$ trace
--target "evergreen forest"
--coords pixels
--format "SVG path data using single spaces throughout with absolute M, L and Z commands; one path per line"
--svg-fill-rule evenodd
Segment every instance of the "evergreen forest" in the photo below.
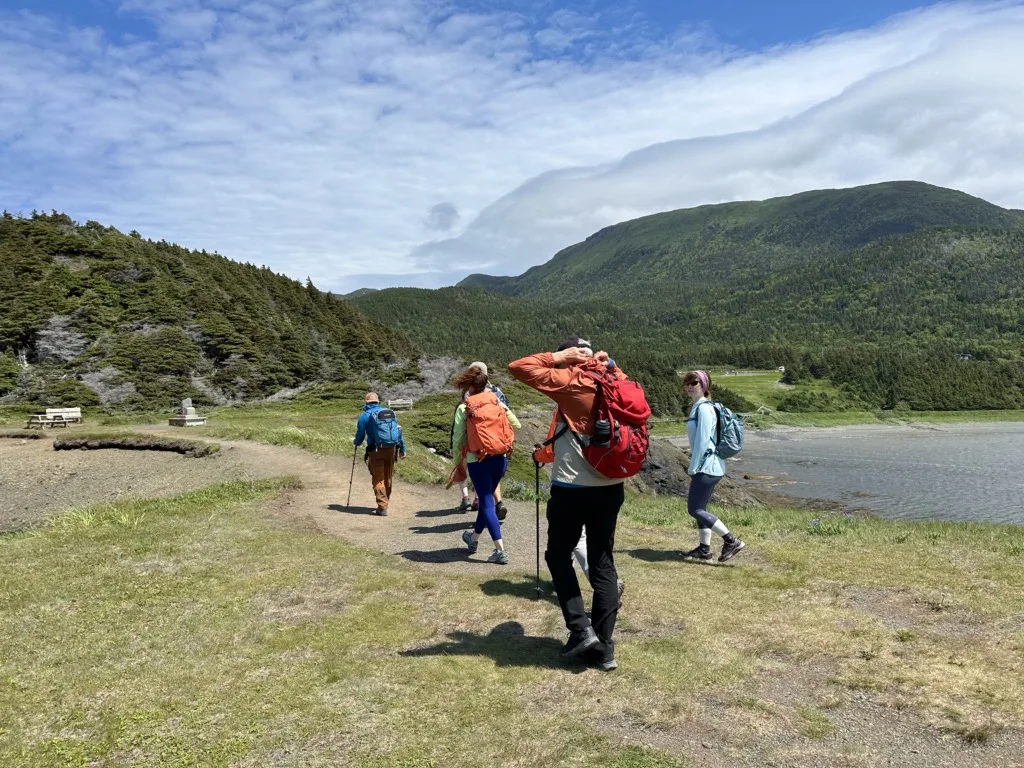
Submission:
M 259 266 L 234 262 L 219 255 L 193 251 L 162 241 L 156 242 L 91 221 L 80 225 L 61 212 L 20 217 L 4 212 L 0 224 L 0 399 L 41 405 L 67 404 L 156 409 L 170 408 L 186 396 L 201 404 L 257 398 L 319 380 L 351 380 L 388 366 L 393 374 L 415 371 L 416 350 L 406 337 L 367 318 L 348 302 Z

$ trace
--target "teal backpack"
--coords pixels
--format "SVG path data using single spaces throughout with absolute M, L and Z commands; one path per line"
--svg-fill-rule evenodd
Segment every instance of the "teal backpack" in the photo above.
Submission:
M 717 401 L 707 401 L 713 408 L 716 414 L 717 423 L 716 427 L 715 454 L 724 460 L 734 457 L 743 449 L 745 424 L 744 417 L 740 414 L 733 413 L 728 407 Z

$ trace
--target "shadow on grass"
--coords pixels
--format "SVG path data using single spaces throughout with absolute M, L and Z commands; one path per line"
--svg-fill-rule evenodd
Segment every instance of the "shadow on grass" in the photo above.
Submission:
M 454 508 L 449 508 L 434 510 L 419 510 L 414 514 L 418 517 L 425 517 L 429 518 L 440 517 L 445 517 L 455 515 L 469 515 L 465 512 L 459 512 L 458 509 L 453 507 Z
M 452 534 L 471 527 L 472 521 L 467 520 L 454 523 L 447 523 L 431 526 L 410 526 L 409 530 L 417 534 Z
M 514 581 L 506 579 L 494 579 L 484 582 L 480 586 L 482 592 L 488 596 L 508 596 L 532 600 L 538 598 L 537 585 L 535 579 L 531 578 Z M 539 598 L 557 605 L 557 600 L 550 582 L 541 580 Z
M 632 549 L 634 550 L 624 550 L 623 554 L 648 562 L 672 562 L 690 565 L 716 567 L 735 567 L 735 563 L 719 563 L 717 559 L 709 560 L 703 560 L 684 556 L 683 551 L 675 550 Z
M 565 669 L 572 672 L 580 672 L 585 669 L 582 660 L 570 666 L 559 657 L 563 644 L 554 638 L 526 636 L 524 627 L 517 621 L 508 621 L 498 625 L 485 635 L 473 632 L 455 631 L 447 634 L 448 640 L 430 646 L 402 651 L 400 655 L 410 657 L 466 655 L 491 658 L 500 667 L 536 667 L 552 669 Z
M 400 553 L 400 556 L 413 562 L 424 563 L 442 563 L 467 562 L 469 558 L 469 553 L 467 547 L 463 546 L 462 547 L 439 550 L 407 550 Z
M 376 508 L 357 506 L 347 506 L 340 504 L 331 504 L 327 506 L 328 510 L 350 514 L 355 514 L 376 515 Z

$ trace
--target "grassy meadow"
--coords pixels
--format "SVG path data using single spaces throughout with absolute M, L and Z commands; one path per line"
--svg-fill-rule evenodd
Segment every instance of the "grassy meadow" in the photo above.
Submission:
M 611 674 L 560 664 L 561 615 L 551 600 L 532 601 L 532 578 L 498 569 L 490 579 L 439 572 L 324 536 L 275 514 L 277 496 L 296 492 L 294 480 L 222 485 L 173 499 L 113 504 L 68 512 L 46 530 L 0 537 L 0 712 L 0 765 L 323 766 L 604 765 L 621 768 L 663 768 L 690 764 L 679 750 L 652 748 L 646 735 L 693 729 L 700 700 L 717 695 L 734 727 L 780 734 L 784 749 L 804 750 L 834 736 L 866 690 L 907 717 L 936 728 L 955 744 L 985 747 L 1024 720 L 1024 681 L 1018 669 L 1024 648 L 1024 530 L 1009 526 L 888 522 L 788 510 L 733 511 L 730 521 L 751 547 L 731 568 L 683 562 L 675 555 L 695 538 L 680 501 L 632 496 L 623 510 L 617 560 L 628 587 L 618 629 L 620 670 Z M 807 676 L 807 670 L 823 670 L 799 698 L 776 695 L 754 682 Z

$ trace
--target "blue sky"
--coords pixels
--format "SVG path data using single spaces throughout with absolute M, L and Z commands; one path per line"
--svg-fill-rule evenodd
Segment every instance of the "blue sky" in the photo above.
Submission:
M 1024 207 L 1019 179 L 1024 173 L 1024 98 L 1017 73 L 1024 70 L 1024 0 L 935 4 L 873 0 L 856 3 L 732 0 L 700 2 L 496 0 L 155 0 L 0 0 L 0 208 L 21 212 L 53 209 L 258 264 L 339 292 L 363 286 L 451 284 L 472 271 L 515 275 L 608 224 L 671 208 L 909 177 L 956 187 L 1004 205 Z
M 517 0 L 513 2 L 461 2 L 456 5 L 467 10 L 485 11 L 497 8 L 519 12 L 530 6 L 549 12 L 559 8 L 587 15 L 602 14 L 610 20 L 643 19 L 651 28 L 669 32 L 693 26 L 705 26 L 723 42 L 746 49 L 754 49 L 806 40 L 825 33 L 858 29 L 871 26 L 896 14 L 933 4 L 923 0 L 860 0 L 856 2 L 826 2 L 818 0 L 633 0 L 629 3 L 604 1 L 551 3 L 547 2 L 524 3 Z M 100 26 L 114 36 L 133 35 L 146 37 L 154 35 L 156 27 L 146 16 L 130 9 L 126 10 L 115 0 L 0 0 L 0 10 L 27 10 L 64 19 L 83 26 Z

